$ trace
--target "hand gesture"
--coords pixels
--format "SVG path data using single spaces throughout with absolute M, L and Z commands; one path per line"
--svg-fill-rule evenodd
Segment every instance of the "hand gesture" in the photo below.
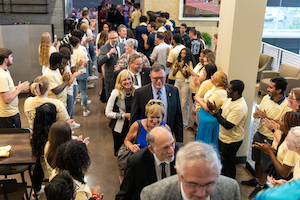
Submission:
M 82 73 L 82 71 L 76 71 L 78 72 L 74 72 L 73 75 L 75 77 L 80 76 Z
M 65 72 L 62 77 L 64 82 L 67 81 L 69 81 L 70 77 L 69 73 Z
M 194 97 L 194 99 L 198 104 L 200 102 L 202 98 L 200 98 L 200 96 L 196 94 Z
M 271 176 L 267 176 L 268 181 L 273 185 L 276 186 L 281 185 L 287 182 L 286 180 L 282 179 L 277 180 Z
M 208 99 L 207 104 L 207 106 L 210 111 L 216 110 L 217 112 L 218 109 L 215 102 L 211 103 Z
M 278 124 L 274 121 L 267 118 L 265 118 L 263 119 L 264 125 L 265 126 L 270 130 L 272 130 L 279 127 L 279 124 Z
M 191 70 L 192 71 L 190 67 L 186 64 L 185 63 L 185 68 L 188 73 L 191 74 Z
M 90 142 L 90 138 L 88 137 L 87 136 L 84 140 L 82 135 L 81 134 L 79 137 L 78 135 L 77 141 L 81 141 L 86 144 L 87 147 Z
M 134 153 L 140 150 L 139 146 L 141 145 L 139 144 L 133 144 L 131 148 L 129 149 Z
M 268 140 L 264 140 L 264 143 L 254 142 L 256 143 L 251 146 L 253 147 L 263 151 L 264 152 L 269 155 L 272 153 L 274 153 L 274 148 L 266 141 Z
M 175 60 L 175 67 L 179 67 L 179 65 L 178 60 Z
M 125 118 L 129 120 L 130 120 L 130 118 L 131 114 L 129 113 L 125 113 Z
M 109 55 L 116 54 L 116 48 L 114 46 L 113 49 L 112 47 L 108 53 Z
M 81 60 L 77 62 L 76 65 L 77 66 L 82 66 L 83 65 L 83 61 Z
M 141 35 L 144 41 L 146 41 L 148 38 L 149 37 L 145 34 L 143 34 Z
M 27 81 L 26 81 L 22 83 L 21 82 L 20 80 L 18 86 L 16 86 L 16 90 L 17 89 L 20 91 L 24 91 L 29 89 L 29 87 L 30 83 Z
M 89 41 L 93 40 L 93 36 L 91 35 L 87 37 L 87 41 Z
M 99 195 L 101 200 L 102 198 L 103 200 L 103 192 L 100 196 L 100 186 L 97 186 L 93 187 L 91 191 L 93 195 L 94 194 Z

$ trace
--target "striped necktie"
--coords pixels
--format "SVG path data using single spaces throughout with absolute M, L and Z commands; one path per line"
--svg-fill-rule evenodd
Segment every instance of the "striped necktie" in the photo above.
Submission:
M 135 85 L 139 86 L 138 81 L 136 73 L 134 76 L 135 80 Z
M 157 99 L 160 100 L 161 100 L 161 96 L 162 92 L 161 93 L 160 88 L 157 92 Z

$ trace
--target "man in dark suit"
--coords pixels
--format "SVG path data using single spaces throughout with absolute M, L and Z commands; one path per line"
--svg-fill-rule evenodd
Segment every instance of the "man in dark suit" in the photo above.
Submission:
M 153 128 L 146 136 L 148 146 L 140 150 L 129 157 L 127 162 L 127 166 L 125 170 L 124 179 L 120 187 L 120 190 L 115 199 L 118 200 L 132 200 L 134 196 L 134 200 L 140 200 L 140 193 L 144 187 L 162 179 L 170 176 L 176 174 L 176 171 L 174 167 L 175 162 L 174 159 L 174 153 L 182 144 L 176 142 L 176 146 L 172 135 L 169 129 L 165 127 L 162 126 Z
M 151 83 L 144 86 L 136 90 L 133 99 L 131 109 L 131 113 L 130 124 L 140 119 L 145 117 L 145 107 L 150 99 L 158 99 L 162 100 L 165 105 L 166 109 L 166 114 L 163 121 L 168 124 L 175 136 L 177 142 L 183 142 L 183 127 L 181 107 L 179 96 L 179 93 L 177 88 L 169 84 L 165 84 L 166 78 L 165 66 L 158 64 L 153 64 L 150 70 Z
M 143 61 L 141 55 L 137 54 L 134 54 L 130 56 L 128 60 L 128 69 L 133 77 L 134 79 L 135 85 L 139 88 L 150 83 L 151 82 L 150 75 L 150 68 L 146 67 L 142 67 L 143 63 Z M 111 91 L 113 90 L 115 86 L 115 82 L 119 73 L 126 68 L 124 68 L 114 72 L 113 76 L 112 85 L 111 83 L 112 88 L 110 88 L 110 92 Z
M 97 60 L 98 64 L 98 69 L 99 73 L 101 70 L 101 66 L 105 63 L 105 74 L 104 78 L 106 94 L 107 99 L 109 98 L 111 85 L 110 85 L 113 78 L 114 67 L 116 64 L 119 58 L 125 51 L 124 47 L 125 45 L 121 43 L 118 43 L 118 34 L 114 31 L 110 31 L 108 37 L 110 42 L 104 45 L 100 48 L 100 54 Z
M 195 199 L 200 199 L 207 200 L 205 199 L 218 200 L 240 200 L 240 193 L 239 186 L 236 180 L 220 175 L 222 166 L 217 153 L 212 146 L 201 142 L 191 142 L 179 150 L 176 156 L 176 167 L 177 175 L 172 176 L 157 182 L 144 188 L 141 193 L 141 200 L 163 200 L 167 199 L 172 200 Z

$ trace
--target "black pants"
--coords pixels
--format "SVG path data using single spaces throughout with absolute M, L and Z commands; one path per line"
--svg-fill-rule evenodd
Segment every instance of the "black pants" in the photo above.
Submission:
M 8 117 L 0 117 L 0 128 L 21 128 L 21 124 L 20 115 L 18 112 L 16 115 Z
M 221 174 L 231 178 L 235 179 L 236 174 L 236 170 L 235 166 L 236 162 L 235 161 L 237 152 L 242 143 L 242 141 L 232 143 L 228 144 L 221 142 L 223 141 L 218 140 L 220 156 L 221 158 L 221 162 L 223 166 Z

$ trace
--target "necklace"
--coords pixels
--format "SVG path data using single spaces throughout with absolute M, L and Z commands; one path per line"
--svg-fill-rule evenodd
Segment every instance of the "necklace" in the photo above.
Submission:
M 125 97 L 130 97 L 131 95 L 131 93 L 127 94 L 125 92 Z

